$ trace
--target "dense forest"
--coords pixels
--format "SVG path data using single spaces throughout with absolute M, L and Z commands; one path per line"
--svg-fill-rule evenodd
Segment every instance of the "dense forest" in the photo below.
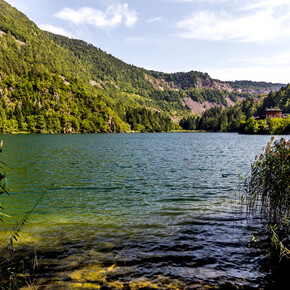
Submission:
M 281 84 L 246 82 L 231 84 L 211 79 L 207 73 L 194 71 L 169 74 L 165 73 L 147 70 L 129 65 L 96 47 L 81 40 L 76 40 L 46 32 L 41 30 L 23 14 L 2 0 L 0 0 L 0 132 L 7 133 L 27 132 L 32 133 L 76 133 L 140 131 L 144 132 L 161 131 L 166 131 L 174 129 L 181 129 L 180 125 L 185 129 L 194 127 L 204 130 L 232 131 L 237 129 L 237 122 L 245 119 L 237 113 L 238 109 L 229 107 L 229 102 L 236 103 L 240 100 L 244 100 L 247 104 L 257 97 L 258 92 L 280 87 Z M 186 105 L 186 98 L 203 105 L 206 101 L 217 107 L 224 106 L 229 124 L 220 126 L 215 124 L 219 114 L 224 114 L 220 108 L 214 108 L 206 112 L 200 120 L 200 125 L 194 120 L 195 126 L 183 126 L 184 120 L 196 118 L 193 109 Z M 176 120 L 183 120 L 179 125 Z
M 270 92 L 267 96 L 258 98 L 248 98 L 241 101 L 237 102 L 235 106 L 224 108 L 220 106 L 212 108 L 206 111 L 202 116 L 192 116 L 184 118 L 180 121 L 180 126 L 186 130 L 202 130 L 220 132 L 232 132 L 249 133 L 272 134 L 279 134 L 290 133 L 290 115 L 286 118 L 280 118 L 264 120 L 258 120 L 265 112 L 267 108 L 281 108 L 285 114 L 290 114 L 290 84 L 285 87 L 283 87 L 278 91 L 274 93 Z
M 131 130 L 126 118 L 127 111 L 132 113 L 132 109 L 137 107 L 149 116 L 154 102 L 149 96 L 154 97 L 154 88 L 152 84 L 144 79 L 144 73 L 141 69 L 130 66 L 98 49 L 82 41 L 74 40 L 44 32 L 39 29 L 22 14 L 1 0 L 0 5 L 0 48 L 0 97 L 0 132 L 6 133 L 19 132 L 44 133 L 109 132 L 122 132 Z M 156 105 L 168 111 L 175 106 L 184 111 L 181 100 L 164 92 L 156 98 Z M 176 126 L 169 118 L 165 118 L 166 124 L 162 130 Z M 156 112 L 152 121 L 163 118 L 163 114 Z M 167 104 L 172 100 L 172 104 Z M 163 127 L 158 124 L 158 128 Z

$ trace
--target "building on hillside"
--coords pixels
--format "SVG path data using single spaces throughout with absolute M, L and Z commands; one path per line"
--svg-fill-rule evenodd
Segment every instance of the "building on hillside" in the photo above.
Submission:
M 273 118 L 282 118 L 282 110 L 280 109 L 266 109 L 266 119 Z

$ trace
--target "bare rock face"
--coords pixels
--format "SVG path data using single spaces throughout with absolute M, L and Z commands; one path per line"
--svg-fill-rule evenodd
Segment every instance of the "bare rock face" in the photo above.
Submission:
M 145 79 L 151 83 L 154 87 L 155 89 L 164 91 L 164 88 L 178 90 L 178 88 L 176 84 L 172 81 L 169 82 L 164 79 L 155 78 L 152 76 L 148 76 L 150 75 L 145 74 Z
M 117 132 L 116 129 L 116 122 L 114 121 L 112 116 L 110 114 L 108 122 L 108 127 L 110 128 L 110 132 L 112 133 L 116 133 Z
M 255 95 L 262 94 L 267 94 L 271 91 L 275 91 L 281 88 L 284 84 L 275 84 L 263 82 L 241 81 L 231 81 L 227 82 L 211 78 L 207 73 L 203 73 L 193 72 L 189 72 L 187 73 L 168 74 L 165 76 L 159 77 L 155 77 L 149 74 L 145 74 L 145 79 L 153 85 L 155 89 L 159 90 L 170 89 L 178 91 L 179 90 L 187 90 L 196 88 L 199 89 L 206 89 L 221 90 L 230 93 L 235 92 L 239 94 L 246 93 Z M 184 87 L 184 83 L 186 84 Z
M 197 84 L 197 88 L 201 89 L 204 88 L 208 88 L 218 90 L 222 90 L 230 92 L 233 92 L 234 90 L 231 86 L 231 85 L 225 82 L 218 80 L 213 79 L 209 77 L 205 77 L 207 78 L 198 78 Z
M 206 101 L 202 103 L 197 103 L 199 102 L 194 101 L 190 98 L 184 98 L 183 100 L 183 104 L 187 106 L 194 112 L 200 115 L 201 115 L 207 110 L 214 107 L 220 107 L 221 105 L 214 103 Z

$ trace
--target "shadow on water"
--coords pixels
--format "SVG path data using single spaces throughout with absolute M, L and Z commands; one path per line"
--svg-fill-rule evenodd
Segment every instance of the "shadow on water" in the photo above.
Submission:
M 270 288 L 288 282 L 285 269 L 280 265 L 271 273 L 270 268 L 270 262 L 265 253 L 258 247 L 253 246 L 249 248 L 247 243 L 249 239 L 246 231 L 254 230 L 246 222 L 244 214 L 236 209 L 225 216 L 211 214 L 206 217 L 196 217 L 186 221 L 172 229 L 171 234 L 162 232 L 150 232 L 150 228 L 144 235 L 144 230 L 140 231 L 136 230 L 130 233 L 119 232 L 115 231 L 110 234 L 95 229 L 96 233 L 93 239 L 91 235 L 85 240 L 80 240 L 72 234 L 64 233 L 63 237 L 53 238 L 53 243 L 44 243 L 36 244 L 38 263 L 37 269 L 31 272 L 32 277 L 36 277 L 41 284 L 60 285 L 71 287 L 80 282 L 83 288 L 86 283 L 114 288 L 123 287 L 137 289 L 141 287 L 167 289 L 174 286 L 179 289 L 202 288 L 207 287 L 237 289 L 260 288 Z M 32 249 L 26 246 L 24 248 L 33 257 Z M 44 236 L 54 236 L 52 232 L 44 234 Z

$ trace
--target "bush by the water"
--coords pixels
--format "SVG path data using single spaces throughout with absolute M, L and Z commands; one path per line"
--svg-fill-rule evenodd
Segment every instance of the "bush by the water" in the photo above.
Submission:
M 242 200 L 246 201 L 249 213 L 261 215 L 267 222 L 269 226 L 268 232 L 275 250 L 280 250 L 280 258 L 290 258 L 290 178 L 290 141 L 283 138 L 274 142 L 274 137 L 272 137 L 271 141 L 269 141 L 265 150 L 260 156 L 256 156 L 256 161 L 252 164 L 250 176 L 244 180 Z
M 270 118 L 266 120 L 256 120 L 252 118 L 251 118 L 246 121 L 241 121 L 241 122 L 238 129 L 239 133 L 248 134 L 289 134 L 290 132 L 290 117 L 286 117 L 288 118 Z

